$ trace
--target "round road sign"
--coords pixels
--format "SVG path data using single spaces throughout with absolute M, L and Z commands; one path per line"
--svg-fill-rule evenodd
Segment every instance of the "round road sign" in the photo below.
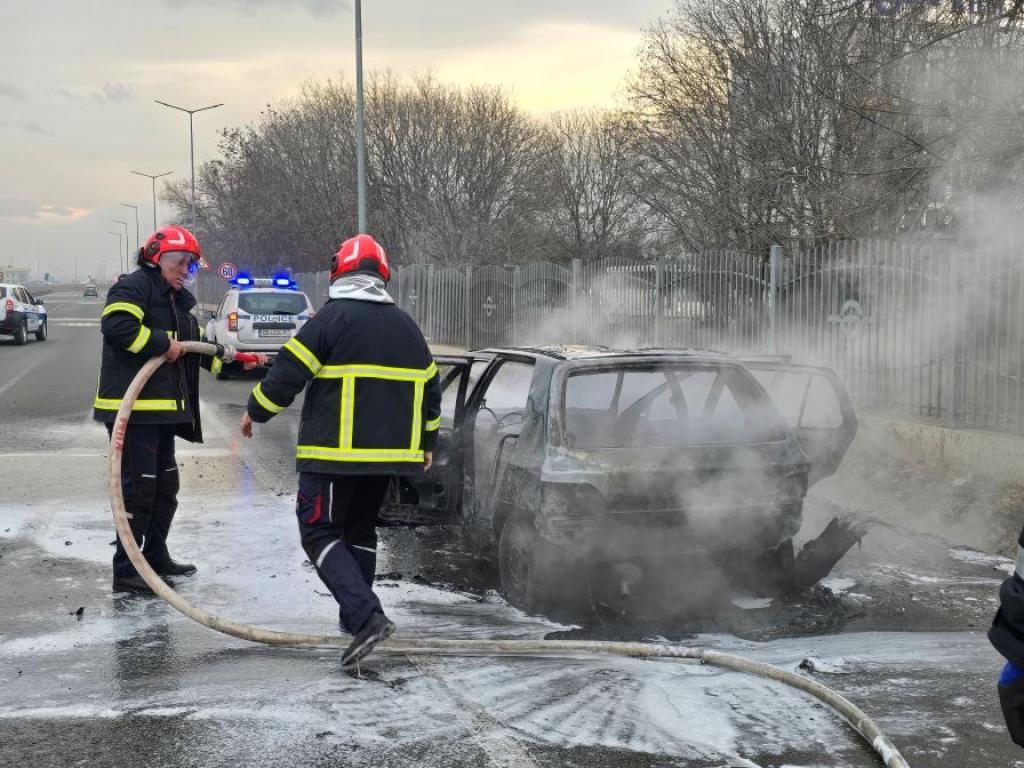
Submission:
M 238 271 L 235 265 L 229 262 L 224 262 L 218 266 L 218 273 L 224 280 L 230 280 L 236 276 Z

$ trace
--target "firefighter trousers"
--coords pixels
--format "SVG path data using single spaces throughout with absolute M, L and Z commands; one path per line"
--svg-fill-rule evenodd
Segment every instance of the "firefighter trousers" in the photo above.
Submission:
M 179 479 L 174 447 L 175 424 L 129 424 L 126 429 L 121 465 L 121 486 L 132 531 L 147 561 L 159 573 L 170 560 L 166 542 L 176 510 Z M 113 574 L 115 579 L 138 575 L 118 537 L 113 562 Z M 107 424 L 108 434 L 112 433 L 113 424 Z
M 376 521 L 392 477 L 379 475 L 333 475 L 314 473 L 300 473 L 296 509 L 302 546 L 317 573 L 339 605 L 339 622 L 344 631 L 355 634 L 374 612 L 382 612 L 381 605 L 372 588 L 376 565 Z

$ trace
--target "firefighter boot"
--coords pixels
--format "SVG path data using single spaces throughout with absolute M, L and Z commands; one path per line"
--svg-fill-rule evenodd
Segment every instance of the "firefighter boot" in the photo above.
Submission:
M 356 664 L 371 652 L 377 643 L 389 637 L 396 630 L 396 625 L 386 617 L 383 613 L 378 611 L 373 613 L 363 626 L 356 634 L 352 642 L 342 656 L 341 664 L 343 668 Z

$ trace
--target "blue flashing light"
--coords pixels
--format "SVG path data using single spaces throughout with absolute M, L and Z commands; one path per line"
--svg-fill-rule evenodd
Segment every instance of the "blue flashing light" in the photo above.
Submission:
M 282 277 L 274 278 L 274 285 L 281 287 L 292 287 L 292 281 L 288 278 Z
M 250 286 L 254 284 L 253 279 L 248 275 L 243 273 L 239 273 L 232 281 L 232 283 L 237 286 Z

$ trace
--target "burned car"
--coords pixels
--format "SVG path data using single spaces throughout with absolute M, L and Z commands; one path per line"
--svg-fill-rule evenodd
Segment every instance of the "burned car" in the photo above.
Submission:
M 798 589 L 820 579 L 864 532 L 838 523 L 828 526 L 826 542 L 811 542 L 796 556 L 791 541 L 801 526 L 803 501 L 809 485 L 835 472 L 856 433 L 857 420 L 845 389 L 832 370 L 768 360 L 744 361 L 712 352 L 676 350 L 617 351 L 598 347 L 537 347 L 480 350 L 464 357 L 440 356 L 435 359 L 442 373 L 442 423 L 432 469 L 421 479 L 403 479 L 392 486 L 381 519 L 390 524 L 458 524 L 469 542 L 496 560 L 501 589 L 511 603 L 528 611 L 543 611 L 555 587 L 561 599 L 592 589 L 595 576 L 622 583 L 622 589 L 695 556 L 756 564 L 751 574 L 767 590 Z

